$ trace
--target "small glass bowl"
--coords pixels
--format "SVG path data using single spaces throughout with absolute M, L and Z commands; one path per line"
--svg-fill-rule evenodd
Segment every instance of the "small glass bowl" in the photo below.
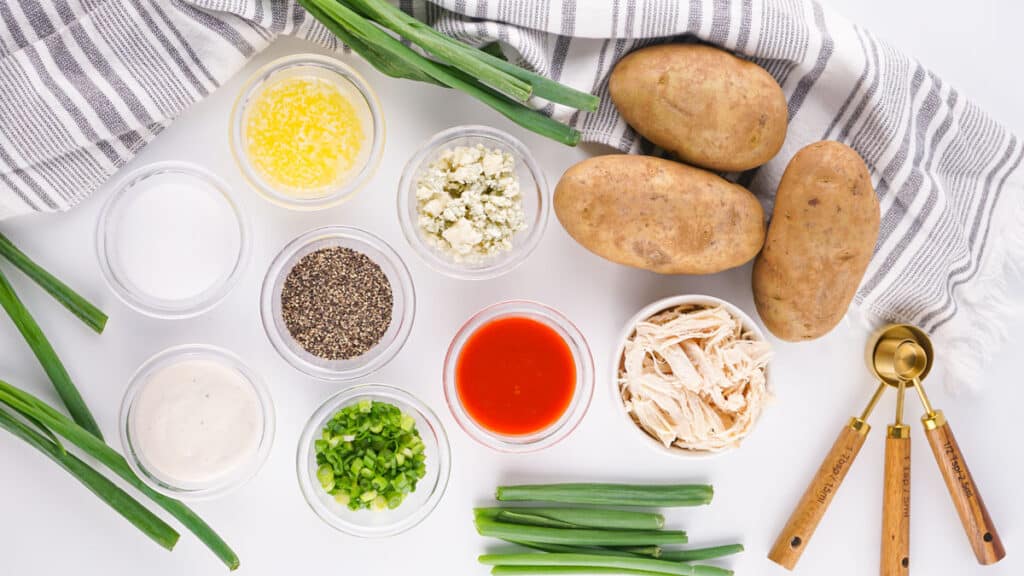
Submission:
M 275 433 L 275 413 L 272 398 L 260 377 L 238 357 L 229 351 L 210 345 L 193 344 L 169 348 L 155 355 L 142 364 L 132 377 L 123 399 L 120 411 L 120 435 L 123 451 L 129 465 L 138 477 L 156 492 L 176 498 L 196 500 L 216 497 L 239 487 L 255 476 L 266 460 L 271 450 Z M 178 485 L 148 467 L 145 455 L 133 444 L 133 428 L 132 417 L 135 401 L 152 375 L 165 368 L 187 360 L 202 360 L 211 361 L 236 371 L 252 386 L 259 400 L 262 416 L 263 429 L 256 451 L 248 461 L 239 465 L 234 471 L 210 483 Z
M 233 198 L 226 183 L 212 173 L 197 165 L 181 162 L 160 162 L 144 166 L 126 175 L 105 203 L 99 216 L 96 232 L 96 250 L 103 277 L 112 291 L 130 308 L 152 317 L 166 319 L 180 319 L 194 317 L 212 309 L 228 295 L 245 269 L 251 246 L 248 219 L 240 206 Z M 123 267 L 121 253 L 122 247 L 116 238 L 124 219 L 123 210 L 139 186 L 156 186 L 168 179 L 193 182 L 196 187 L 209 190 L 229 207 L 238 231 L 238 253 L 233 263 L 222 271 L 216 282 L 197 295 L 184 299 L 165 299 L 148 293 L 134 282 Z
M 294 210 L 312 211 L 333 207 L 350 198 L 362 188 L 374 174 L 382 156 L 385 139 L 385 128 L 381 108 L 376 95 L 368 83 L 356 70 L 334 58 L 313 54 L 298 54 L 284 57 L 269 63 L 255 72 L 239 93 L 232 110 L 230 131 L 231 149 L 236 162 L 247 181 L 264 197 L 275 204 Z M 276 188 L 260 176 L 249 160 L 245 144 L 245 121 L 249 104 L 271 81 L 302 76 L 324 79 L 334 84 L 354 105 L 362 118 L 367 134 L 364 144 L 367 153 L 361 155 L 362 165 L 354 167 L 348 176 L 337 183 L 334 189 L 318 196 L 298 197 Z
M 508 133 L 487 126 L 469 125 L 451 128 L 438 133 L 422 146 L 405 166 L 398 190 L 398 213 L 404 235 L 417 254 L 432 268 L 453 278 L 478 280 L 494 278 L 511 271 L 524 261 L 534 250 L 542 238 L 549 216 L 548 186 L 543 171 L 524 144 Z M 511 153 L 515 160 L 515 173 L 519 180 L 527 228 L 514 236 L 511 249 L 486 260 L 471 262 L 457 262 L 450 256 L 427 242 L 419 229 L 416 190 L 421 174 L 447 149 L 459 146 L 475 146 L 479 144 Z
M 448 349 L 443 370 L 444 389 L 447 403 L 456 421 L 473 439 L 488 447 L 502 452 L 521 453 L 537 451 L 554 445 L 572 433 L 582 420 L 590 404 L 594 386 L 594 372 L 592 355 L 584 336 L 575 325 L 558 311 L 539 303 L 523 300 L 513 300 L 491 305 L 472 316 L 457 332 Z M 478 329 L 492 321 L 509 317 L 525 317 L 542 323 L 556 331 L 569 347 L 574 360 L 576 381 L 573 397 L 568 407 L 558 421 L 543 430 L 527 435 L 504 435 L 495 433 L 479 425 L 465 409 L 459 397 L 456 379 L 456 370 L 459 357 L 467 341 Z
M 308 504 L 319 517 L 335 529 L 358 537 L 375 538 L 392 536 L 410 529 L 422 522 L 435 508 L 443 497 L 450 477 L 451 457 L 449 442 L 442 423 L 428 406 L 404 390 L 391 386 L 379 384 L 363 384 L 346 389 L 330 397 L 314 412 L 303 431 L 298 445 L 297 460 L 297 474 L 301 490 Z M 417 488 L 394 510 L 371 511 L 367 510 L 353 511 L 338 502 L 322 488 L 317 478 L 317 466 L 314 443 L 319 438 L 326 423 L 340 410 L 363 399 L 390 403 L 414 418 L 418 430 L 425 446 L 426 474 L 417 484 Z
M 266 334 L 274 347 L 282 357 L 300 371 L 319 379 L 341 381 L 363 377 L 381 368 L 397 354 L 408 338 L 414 318 L 415 308 L 415 294 L 411 276 L 401 257 L 382 239 L 364 230 L 345 226 L 329 226 L 307 232 L 294 239 L 284 247 L 271 264 L 264 280 L 261 295 L 261 317 Z M 380 267 L 390 283 L 393 297 L 391 324 L 377 344 L 361 356 L 345 360 L 330 360 L 318 357 L 305 350 L 290 334 L 282 316 L 281 294 L 285 282 L 294 265 L 305 256 L 320 249 L 332 247 L 346 247 L 366 255 Z
M 656 301 L 641 309 L 625 324 L 618 337 L 610 373 L 611 393 L 616 412 L 641 441 L 660 453 L 683 459 L 707 459 L 735 450 L 739 446 L 733 446 L 719 451 L 701 450 L 692 450 L 675 447 L 667 447 L 640 427 L 626 410 L 618 383 L 626 340 L 634 333 L 637 324 L 667 309 L 682 305 L 720 306 L 732 316 L 740 321 L 741 326 L 752 334 L 758 340 L 765 341 L 765 335 L 755 321 L 741 309 L 733 304 L 715 297 L 703 295 L 678 295 Z M 770 391 L 772 388 L 770 361 L 765 370 L 766 385 Z M 754 431 L 750 430 L 747 437 Z

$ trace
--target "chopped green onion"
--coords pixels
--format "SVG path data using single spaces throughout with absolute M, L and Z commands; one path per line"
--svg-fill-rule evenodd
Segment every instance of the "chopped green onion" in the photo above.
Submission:
M 729 544 L 720 546 L 686 550 L 662 550 L 661 559 L 684 562 L 717 558 L 743 552 L 744 548 L 742 544 Z
M 668 507 L 705 505 L 711 502 L 713 495 L 713 488 L 709 485 L 640 485 L 618 484 L 576 483 L 564 484 L 502 486 L 497 488 L 496 497 L 499 501 L 528 501 L 551 502 L 570 504 L 593 504 L 598 505 Z
M 94 494 L 159 545 L 169 550 L 173 549 L 179 538 L 179 534 L 169 525 L 147 509 L 125 491 L 77 457 L 68 453 L 56 442 L 47 437 L 53 434 L 43 426 L 43 435 L 20 422 L 4 410 L 0 408 L 0 426 L 26 442 L 47 456 L 74 477 Z
M 486 554 L 477 558 L 481 564 L 496 566 L 568 566 L 642 570 L 651 572 L 681 576 L 731 576 L 733 571 L 711 566 L 692 565 L 645 558 L 584 554 L 544 553 L 513 553 L 511 554 Z
M 7 313 L 39 361 L 71 416 L 77 424 L 102 441 L 103 437 L 99 427 L 80 393 L 72 381 L 66 369 L 40 327 L 14 291 L 4 274 L 0 270 L 0 304 Z
M 94 305 L 36 263 L 19 249 L 4 235 L 0 233 L 0 254 L 35 282 L 66 308 L 97 333 L 102 333 L 108 319 L 106 315 Z
M 608 530 L 553 528 L 503 523 L 488 518 L 478 517 L 475 522 L 479 535 L 508 540 L 582 546 L 622 546 L 666 544 L 686 544 L 687 538 L 685 531 L 674 531 Z
M 537 507 L 517 508 L 499 507 L 495 508 L 476 508 L 474 513 L 510 522 L 527 524 L 531 522 L 516 522 L 508 518 L 498 518 L 498 514 L 505 512 L 535 516 L 557 521 L 571 526 L 608 529 L 658 530 L 664 528 L 664 516 L 658 513 L 586 508 Z
M 181 502 L 160 494 L 149 487 L 136 476 L 123 457 L 98 438 L 31 394 L 0 380 L 0 403 L 7 405 L 23 416 L 30 417 L 76 445 L 142 493 L 177 519 L 194 534 L 232 570 L 239 567 L 238 557 L 224 541 L 197 515 Z
M 380 510 L 397 508 L 409 493 L 414 491 L 418 481 L 426 475 L 425 446 L 415 425 L 415 420 L 394 405 L 367 399 L 341 409 L 325 424 L 320 438 L 313 443 L 317 464 L 317 479 L 324 490 L 352 510 L 368 509 Z

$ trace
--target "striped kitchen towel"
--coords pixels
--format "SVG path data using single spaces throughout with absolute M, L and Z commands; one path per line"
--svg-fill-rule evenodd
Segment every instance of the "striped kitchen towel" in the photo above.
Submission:
M 606 96 L 608 73 L 620 57 L 639 46 L 685 37 L 725 47 L 762 65 L 781 83 L 788 97 L 791 122 L 786 144 L 775 160 L 753 173 L 737 176 L 769 204 L 786 162 L 798 148 L 818 139 L 838 139 L 854 147 L 869 164 L 881 200 L 882 224 L 876 252 L 854 304 L 870 318 L 913 322 L 939 338 L 955 384 L 976 382 L 989 354 L 1005 335 L 1006 316 L 1021 306 L 1008 284 L 1024 264 L 1024 201 L 1022 193 L 1022 142 L 912 58 L 810 0 L 440 0 L 437 4 L 400 0 L 403 8 L 447 33 L 476 44 L 499 40 L 512 58 L 559 81 Z M 0 2 L 0 218 L 31 212 L 66 210 L 88 196 L 188 106 L 212 92 L 278 35 L 296 35 L 336 49 L 336 40 L 289 0 L 15 0 Z M 579 127 L 586 141 L 602 142 L 622 150 L 639 151 L 643 143 L 619 118 L 607 97 L 598 112 L 577 114 L 557 108 L 547 111 Z

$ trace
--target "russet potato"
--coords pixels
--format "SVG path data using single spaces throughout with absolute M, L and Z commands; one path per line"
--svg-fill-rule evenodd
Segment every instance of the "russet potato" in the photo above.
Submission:
M 654 157 L 627 155 L 608 155 L 587 159 L 568 169 L 557 184 L 554 195 L 554 211 L 566 231 L 578 242 L 592 252 L 611 261 L 664 274 L 709 274 L 744 264 L 753 258 L 761 248 L 765 232 L 763 210 L 755 196 L 744 188 L 708 171 Z
M 728 172 L 748 170 L 768 162 L 780 149 L 786 136 L 788 117 L 787 101 L 781 88 L 767 71 L 757 65 L 715 47 L 693 44 L 665 44 L 640 49 L 626 56 L 614 68 L 609 81 L 610 97 L 626 122 L 648 140 L 671 152 L 686 163 L 712 170 Z
M 790 161 L 780 182 L 764 248 L 754 263 L 752 283 L 756 307 L 767 328 L 782 340 L 796 341 L 815 339 L 827 333 L 841 321 L 854 297 L 874 251 L 880 223 L 879 203 L 866 165 L 856 151 L 838 141 L 822 141 L 804 147 Z

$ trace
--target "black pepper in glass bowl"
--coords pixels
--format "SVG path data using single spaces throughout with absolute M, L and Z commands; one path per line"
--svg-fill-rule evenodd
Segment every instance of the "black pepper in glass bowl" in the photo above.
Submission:
M 407 339 L 414 316 L 415 298 L 411 277 L 401 258 L 383 239 L 355 227 L 335 226 L 310 231 L 291 241 L 273 261 L 265 278 L 261 298 L 261 314 L 265 330 L 273 346 L 294 367 L 312 376 L 329 380 L 351 380 L 374 372 L 392 359 Z

